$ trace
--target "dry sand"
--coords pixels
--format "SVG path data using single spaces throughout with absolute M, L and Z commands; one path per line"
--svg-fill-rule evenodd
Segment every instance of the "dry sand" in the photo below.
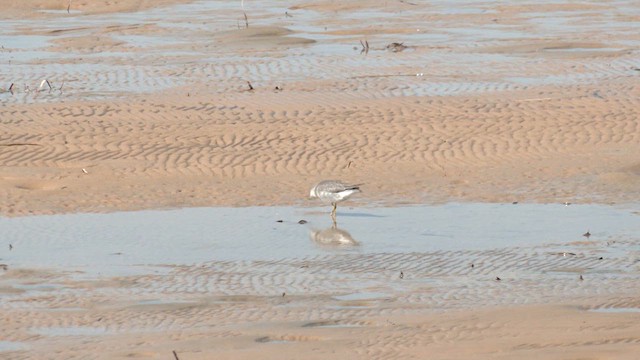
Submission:
M 240 1 L 70 1 L 46 1 L 2 1 L 0 55 L 0 213 L 7 216 L 144 209 L 191 206 L 305 205 L 309 185 L 322 178 L 336 178 L 367 183 L 359 203 L 391 205 L 454 201 L 611 203 L 636 202 L 640 193 L 640 55 L 640 7 L 634 0 L 571 4 L 563 2 L 484 2 L 358 1 L 244 2 L 250 28 L 245 30 Z M 353 310 L 357 328 L 300 327 L 309 316 L 265 316 L 288 300 L 274 297 L 243 298 L 239 289 L 230 311 L 225 300 L 211 304 L 161 306 L 136 313 L 144 319 L 139 326 L 162 329 L 163 336 L 143 331 L 136 334 L 55 338 L 48 347 L 7 353 L 13 358 L 107 358 L 130 357 L 171 358 L 170 350 L 180 350 L 181 359 L 215 358 L 315 358 L 358 356 L 362 358 L 556 358 L 637 358 L 640 348 L 638 314 L 592 313 L 577 310 L 595 302 L 614 302 L 622 307 L 639 307 L 636 300 L 618 300 L 615 292 L 575 302 L 568 300 L 539 306 L 473 309 L 433 314 L 416 302 L 416 313 L 391 310 L 382 317 Z M 84 309 L 44 313 L 32 308 L 2 307 L 2 327 L 16 333 L 2 340 L 23 342 L 35 337 L 23 327 L 80 326 L 79 336 L 109 317 L 116 326 L 133 326 L 130 306 L 76 299 L 58 306 Z M 409 47 L 397 53 L 385 47 L 397 41 Z M 35 91 L 46 78 L 54 88 Z M 310 306 L 319 299 L 301 297 L 298 301 Z M 366 40 L 371 47 L 363 54 L 360 43 Z M 58 308 L 44 298 L 43 308 Z M 228 325 L 214 327 L 226 318 Z M 0 292 L 18 291 L 9 286 Z

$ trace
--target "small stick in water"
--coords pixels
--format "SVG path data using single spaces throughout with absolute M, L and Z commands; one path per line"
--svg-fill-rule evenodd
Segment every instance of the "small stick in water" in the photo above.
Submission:
M 241 0 L 241 6 L 243 13 L 245 21 L 246 28 L 248 28 L 249 27 L 248 20 L 244 6 L 244 0 Z
M 364 41 L 360 40 L 360 43 L 362 47 L 362 49 L 360 53 L 361 54 L 363 53 L 368 54 L 369 49 L 369 45 L 367 40 Z
M 49 91 L 53 90 L 52 89 L 52 87 L 50 83 L 47 79 L 43 79 L 45 80 L 42 80 L 36 92 L 39 92 L 46 83 L 49 88 Z

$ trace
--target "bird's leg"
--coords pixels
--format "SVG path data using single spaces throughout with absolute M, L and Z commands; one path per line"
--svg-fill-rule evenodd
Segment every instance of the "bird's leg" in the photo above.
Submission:
M 337 203 L 332 203 L 333 207 L 331 214 L 331 216 L 333 220 L 334 224 L 336 221 L 336 215 L 337 207 Z

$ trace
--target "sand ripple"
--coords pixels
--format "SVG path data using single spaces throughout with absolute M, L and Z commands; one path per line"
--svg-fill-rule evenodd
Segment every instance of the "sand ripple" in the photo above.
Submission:
M 63 345 L 68 337 L 82 337 L 82 344 L 65 351 L 82 354 L 89 348 L 118 351 L 107 344 L 123 341 L 123 335 L 141 340 L 137 344 L 127 343 L 130 349 L 145 349 L 151 344 L 149 339 L 161 333 L 178 342 L 186 332 L 192 341 L 205 335 L 197 329 L 209 328 L 206 333 L 209 338 L 277 344 L 331 341 L 335 330 L 350 338 L 349 334 L 362 334 L 352 339 L 355 355 L 368 358 L 386 358 L 402 354 L 410 349 L 484 338 L 514 329 L 510 321 L 498 317 L 480 318 L 470 322 L 417 323 L 407 320 L 419 312 L 474 309 L 475 314 L 500 306 L 511 307 L 517 305 L 539 306 L 568 300 L 582 311 L 639 308 L 634 296 L 638 292 L 636 255 L 615 251 L 601 258 L 602 251 L 589 243 L 573 245 L 571 253 L 553 251 L 552 246 L 480 251 L 439 251 L 420 253 L 326 254 L 309 257 L 266 261 L 214 261 L 185 266 L 171 266 L 165 274 L 151 274 L 99 280 L 70 280 L 64 273 L 7 271 L 2 282 L 25 291 L 12 293 L 5 291 L 0 302 L 0 322 L 7 331 L 4 340 L 17 343 Z M 636 344 L 640 341 L 636 336 L 615 336 L 619 326 L 593 325 L 591 331 L 613 334 L 605 339 L 567 342 L 562 340 L 524 343 L 514 346 L 514 351 L 529 349 Z M 267 329 L 247 325 L 259 323 L 288 324 Z M 639 246 L 637 242 L 626 241 L 625 246 Z

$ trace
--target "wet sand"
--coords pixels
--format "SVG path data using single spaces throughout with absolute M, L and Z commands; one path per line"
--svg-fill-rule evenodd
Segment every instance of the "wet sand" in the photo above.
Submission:
M 3 237 L 0 253 L 0 357 L 12 359 L 172 358 L 174 349 L 181 359 L 242 358 L 416 358 L 599 358 L 634 359 L 639 349 L 637 200 L 640 193 L 640 85 L 640 7 L 632 1 L 569 4 L 559 1 L 533 2 L 359 1 L 244 2 L 248 28 L 238 1 L 0 1 L 4 9 L 0 28 L 0 188 Z M 326 213 L 305 199 L 311 184 L 327 177 L 367 183 L 362 194 L 339 211 L 340 232 L 331 230 Z M 113 211 L 192 207 L 217 206 L 181 217 L 170 211 L 118 215 Z M 411 211 L 407 204 L 433 204 L 431 212 Z M 281 208 L 227 208 L 277 205 Z
M 2 257 L 7 267 L 0 278 L 0 324 L 4 330 L 0 353 L 11 358 L 168 358 L 174 349 L 184 358 L 286 358 L 339 356 L 361 358 L 420 358 L 426 354 L 438 358 L 563 358 L 599 354 L 603 357 L 632 358 L 637 353 L 640 310 L 638 277 L 640 253 L 638 206 L 467 204 L 381 208 L 345 208 L 338 212 L 339 226 L 334 229 L 324 209 L 280 207 L 229 208 L 198 208 L 127 213 L 55 215 L 0 219 L 4 247 L 13 247 Z M 463 224 L 446 220 L 454 214 L 466 220 Z M 591 225 L 590 238 L 581 235 L 586 224 Z

